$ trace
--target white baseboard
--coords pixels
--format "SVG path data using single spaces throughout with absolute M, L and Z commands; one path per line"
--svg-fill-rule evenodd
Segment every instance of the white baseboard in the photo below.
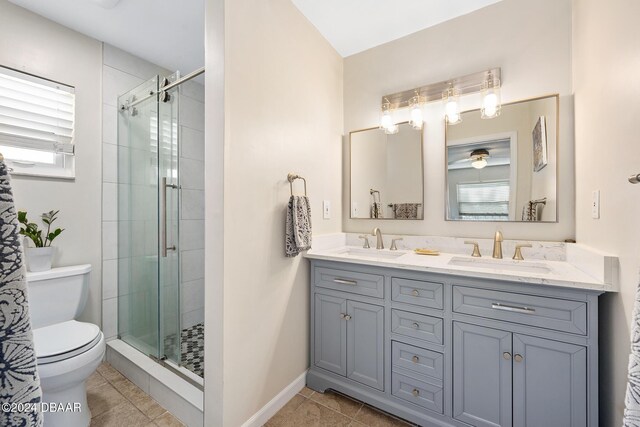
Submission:
M 241 427 L 261 427 L 272 417 L 290 400 L 305 386 L 307 372 L 305 371 L 271 400 L 248 420 Z

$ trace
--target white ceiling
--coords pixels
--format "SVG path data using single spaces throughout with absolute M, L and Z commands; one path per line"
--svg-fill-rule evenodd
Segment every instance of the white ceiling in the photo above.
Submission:
M 405 36 L 418 31 L 496 3 L 501 0 L 339 0 L 291 0 L 298 8 L 343 57 L 348 56 Z
M 118 2 L 113 0 L 9 0 L 13 3 L 79 32 L 108 43 L 171 71 L 178 70 L 184 75 L 204 65 L 204 0 L 122 0 Z

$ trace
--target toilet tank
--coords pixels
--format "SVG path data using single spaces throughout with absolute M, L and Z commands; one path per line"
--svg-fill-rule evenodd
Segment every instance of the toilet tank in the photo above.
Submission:
M 37 328 L 75 319 L 83 311 L 88 297 L 89 287 L 89 277 L 91 270 L 91 265 L 82 265 L 54 268 L 48 271 L 38 272 L 27 272 L 26 278 L 28 287 L 29 306 L 32 328 Z

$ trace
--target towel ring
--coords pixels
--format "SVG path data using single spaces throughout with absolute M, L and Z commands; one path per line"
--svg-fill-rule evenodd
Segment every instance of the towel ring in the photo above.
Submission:
M 293 181 L 297 179 L 299 179 L 303 180 L 304 184 L 304 195 L 307 196 L 307 189 L 306 180 L 304 177 L 300 176 L 297 174 L 289 173 L 287 176 L 287 180 L 289 181 L 290 185 L 291 196 L 293 196 Z

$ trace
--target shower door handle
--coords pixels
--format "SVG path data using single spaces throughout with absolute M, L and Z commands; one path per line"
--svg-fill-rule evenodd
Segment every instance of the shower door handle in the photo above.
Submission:
M 174 184 L 167 184 L 167 178 L 163 176 L 162 181 L 162 188 L 160 194 L 160 213 L 161 247 L 161 253 L 162 257 L 167 257 L 168 250 L 176 251 L 176 246 L 174 245 L 167 247 L 167 214 L 166 210 L 167 206 L 167 188 L 177 189 L 179 187 Z

